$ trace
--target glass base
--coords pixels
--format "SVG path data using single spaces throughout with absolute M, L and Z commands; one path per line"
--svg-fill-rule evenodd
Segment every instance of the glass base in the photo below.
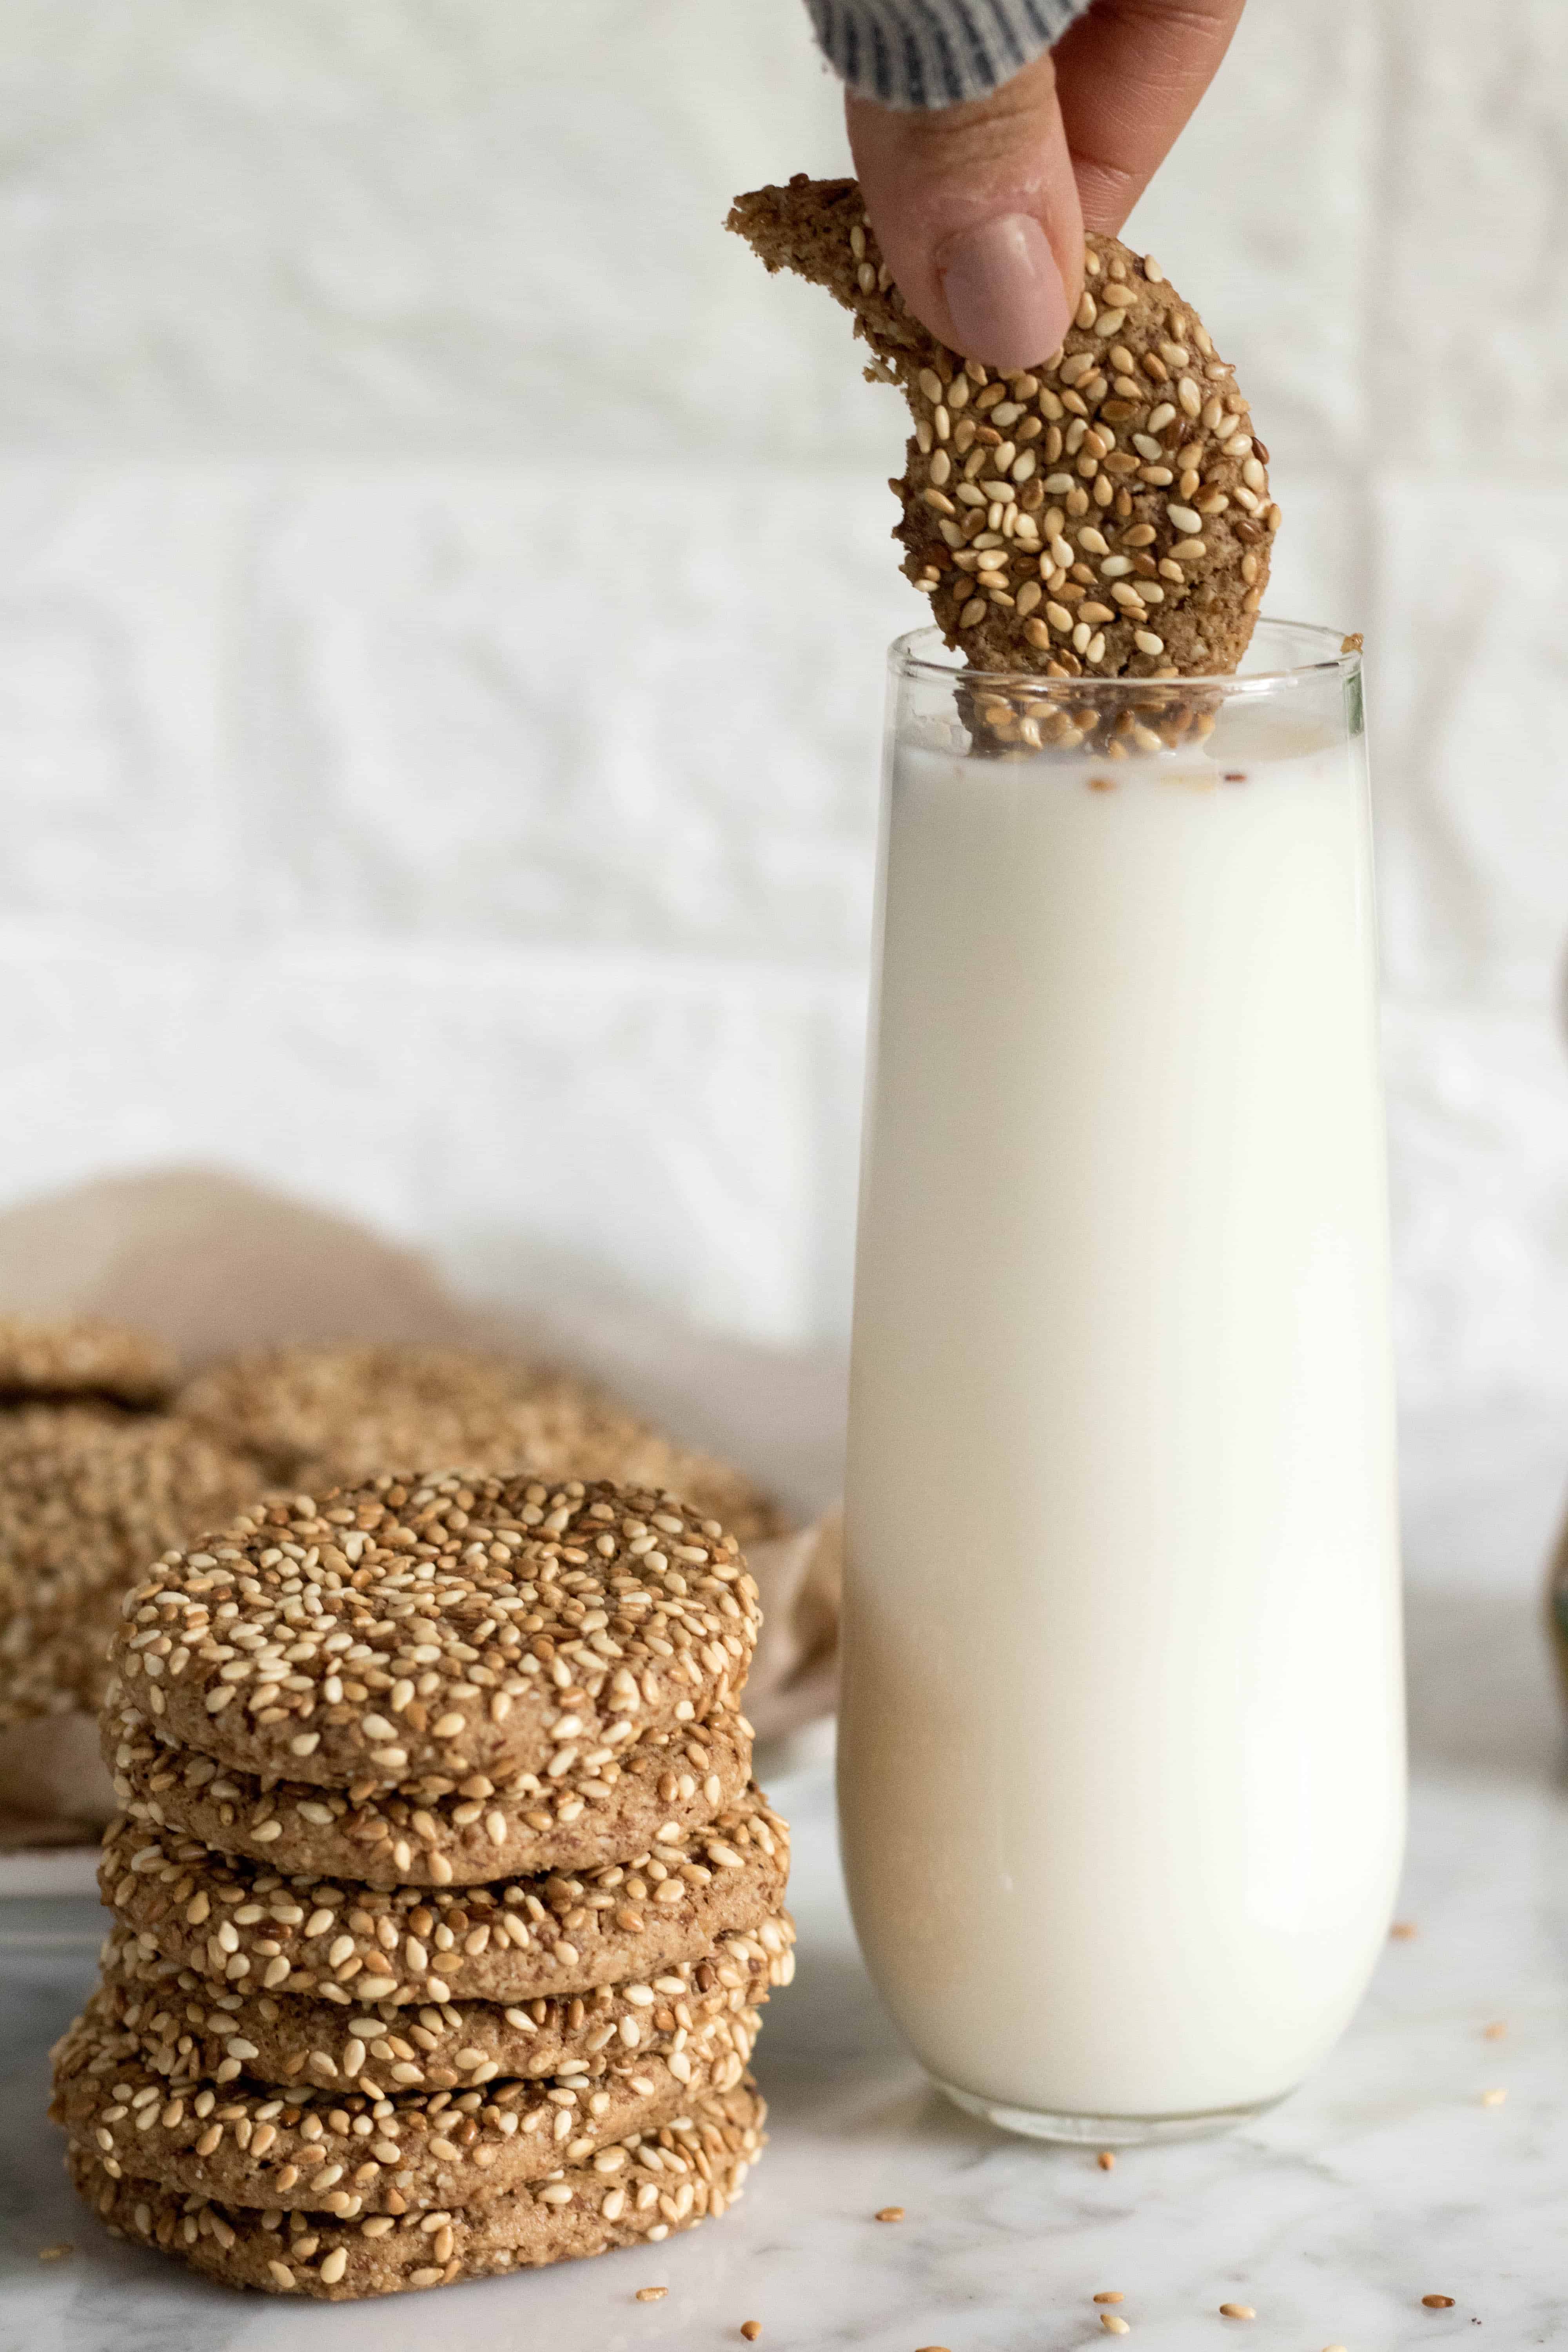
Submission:
M 1044 2112 L 1001 2103 L 964 2090 L 932 2075 L 933 2085 L 960 2108 L 1006 2131 L 1041 2140 L 1100 2148 L 1159 2144 L 1209 2137 L 1257 2119 L 1280 2102 L 1276 2096 L 1250 2105 L 1204 2113 L 1160 2116 L 1096 2116 Z

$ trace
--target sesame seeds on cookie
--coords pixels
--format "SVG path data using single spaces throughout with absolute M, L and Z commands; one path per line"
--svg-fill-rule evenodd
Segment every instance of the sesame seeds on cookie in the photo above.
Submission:
M 96 1709 L 110 1678 L 105 1657 L 126 1588 L 161 1551 L 225 1523 L 256 1496 L 258 1481 L 252 1464 L 171 1416 L 84 1404 L 27 1406 L 0 1417 L 0 1726 L 47 1715 Z
M 132 1407 L 153 1407 L 164 1402 L 175 1386 L 178 1367 L 174 1349 L 149 1335 L 101 1318 L 80 1317 L 50 1318 L 9 1313 L 0 1317 L 0 1400 L 98 1397 Z
M 734 1538 L 671 1497 L 642 1489 L 452 1473 L 381 1477 L 357 1489 L 268 1502 L 214 1549 L 170 1554 L 127 1598 L 112 1655 L 131 1701 L 170 1737 L 247 1770 L 350 1787 L 368 1779 L 391 1787 L 430 1774 L 564 1773 L 584 1752 L 702 1719 L 731 1704 L 743 1684 L 760 1625 L 756 1590 Z
M 700 1723 L 649 1734 L 628 1747 L 591 1748 L 557 1778 L 521 1772 L 499 1783 L 484 1774 L 435 1775 L 390 1791 L 371 1780 L 347 1790 L 245 1773 L 200 1751 L 165 1744 L 140 1711 L 112 1694 L 102 1721 L 102 1753 L 130 1819 L 185 1832 L 216 1852 L 243 1853 L 294 1875 L 345 1877 L 366 1885 L 447 1886 L 606 1863 L 654 1843 L 676 1843 L 741 1800 L 749 1781 L 752 1738 L 744 1718 L 730 1710 Z
M 726 1933 L 699 1959 L 663 1966 L 651 1977 L 511 2005 L 472 2000 L 400 2007 L 392 2002 L 339 2001 L 234 1988 L 163 1959 L 130 1933 L 116 1931 L 104 1945 L 99 2003 L 110 2021 L 138 2036 L 157 2072 L 191 2072 L 221 2087 L 243 2074 L 253 2083 L 357 2089 L 379 2097 L 412 2089 L 468 2091 L 500 2076 L 593 2081 L 630 2054 L 668 2056 L 714 2021 L 765 2003 L 771 1990 L 794 1980 L 794 1923 L 782 1911 L 748 1930 Z
M 585 2160 L 473 2208 L 339 2221 L 321 2213 L 225 2206 L 143 2180 L 112 2177 L 91 2151 L 71 2143 L 67 2164 L 73 2184 L 114 2233 L 157 2247 L 224 2283 L 337 2301 L 430 2287 L 600 2252 L 616 2246 L 656 2242 L 726 2210 L 739 2195 L 763 2143 L 764 2104 L 749 2080 L 729 2091 L 693 2098 L 686 2111 L 652 2132 L 633 2135 Z
M 731 2090 L 741 2081 L 760 2023 L 753 2011 L 717 2019 L 663 2055 L 625 2053 L 592 2084 L 535 2079 L 488 2082 L 468 2091 L 401 2092 L 386 2097 L 358 2088 L 277 2088 L 238 2081 L 216 2087 L 176 2062 L 171 2072 L 155 2063 L 167 2053 L 111 2021 L 96 1995 L 54 2050 L 52 2116 L 107 2169 L 243 2206 L 310 2210 L 345 2218 L 479 2204 L 591 2156 L 599 2146 L 658 2126 L 703 2093 Z
M 1253 433 L 1248 408 L 1203 324 L 1154 263 L 1109 236 L 1087 239 L 1085 295 L 1061 347 L 1030 369 L 999 373 L 944 349 L 907 309 L 881 258 L 855 181 L 813 182 L 804 176 L 739 197 L 728 219 L 772 271 L 784 266 L 833 292 L 877 356 L 872 373 L 902 388 L 914 421 L 903 478 L 894 482 L 906 575 L 929 596 L 945 640 L 980 672 L 1163 679 L 1229 673 L 1245 652 L 1267 582 L 1271 542 L 1280 517 L 1268 489 L 1268 452 Z
M 679 1495 L 702 1517 L 717 1518 L 742 1545 L 782 1531 L 783 1516 L 741 1472 L 670 1439 L 596 1383 L 571 1371 L 552 1370 L 497 1354 L 447 1344 L 343 1342 L 277 1347 L 239 1355 L 200 1374 L 180 1393 L 178 1411 L 228 1445 L 253 1454 L 271 1483 L 316 1495 L 330 1487 L 360 1484 L 394 1463 L 445 1461 L 511 1475 L 526 1467 L 544 1481 L 600 1478 Z
M 629 1862 L 460 1889 L 376 1888 L 289 1877 L 264 1865 L 213 1853 L 198 1841 L 118 1818 L 104 1834 L 100 1888 L 117 1918 L 163 1957 L 227 1985 L 351 2001 L 439 2002 L 458 1999 L 517 2001 L 621 1981 L 704 1955 L 722 1934 L 755 1927 L 780 1910 L 788 1868 L 788 1830 L 753 1788 L 741 1804 L 679 1845 L 657 1845 Z

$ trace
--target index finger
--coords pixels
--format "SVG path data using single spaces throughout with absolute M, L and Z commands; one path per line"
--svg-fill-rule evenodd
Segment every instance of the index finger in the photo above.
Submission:
M 1241 15 L 1244 0 L 1100 0 L 1068 29 L 1053 51 L 1059 106 L 1089 230 L 1106 234 L 1117 232 L 1191 115 L 1220 65 Z

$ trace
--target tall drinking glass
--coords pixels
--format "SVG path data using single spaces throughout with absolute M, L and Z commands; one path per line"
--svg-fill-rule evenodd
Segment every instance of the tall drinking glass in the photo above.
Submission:
M 891 648 L 879 927 L 853 1340 L 840 1806 L 853 1912 L 872 1977 L 931 2077 L 963 2106 L 1044 2137 L 1125 2142 L 1222 2127 L 1286 2095 L 1331 2048 L 1360 1999 L 1386 1930 L 1403 1841 L 1404 1759 L 1384 1137 L 1377 1048 L 1370 831 L 1358 650 L 1331 632 L 1264 621 L 1241 674 L 1211 681 L 1047 681 L 965 672 L 927 630 Z

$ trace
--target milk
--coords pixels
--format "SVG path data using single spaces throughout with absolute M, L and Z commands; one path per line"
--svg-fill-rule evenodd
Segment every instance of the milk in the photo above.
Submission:
M 853 1343 L 840 1801 L 854 1915 L 873 1979 L 924 2065 L 942 2084 L 1016 2124 L 1062 2135 L 1248 2111 L 1286 2093 L 1326 2053 L 1354 2009 L 1386 1931 L 1403 1838 L 1403 1752 L 1384 1152 L 1375 1032 L 1370 847 L 1360 741 L 1240 703 L 1200 747 L 1113 763 L 1079 754 L 987 761 L 909 738 L 893 746 Z

